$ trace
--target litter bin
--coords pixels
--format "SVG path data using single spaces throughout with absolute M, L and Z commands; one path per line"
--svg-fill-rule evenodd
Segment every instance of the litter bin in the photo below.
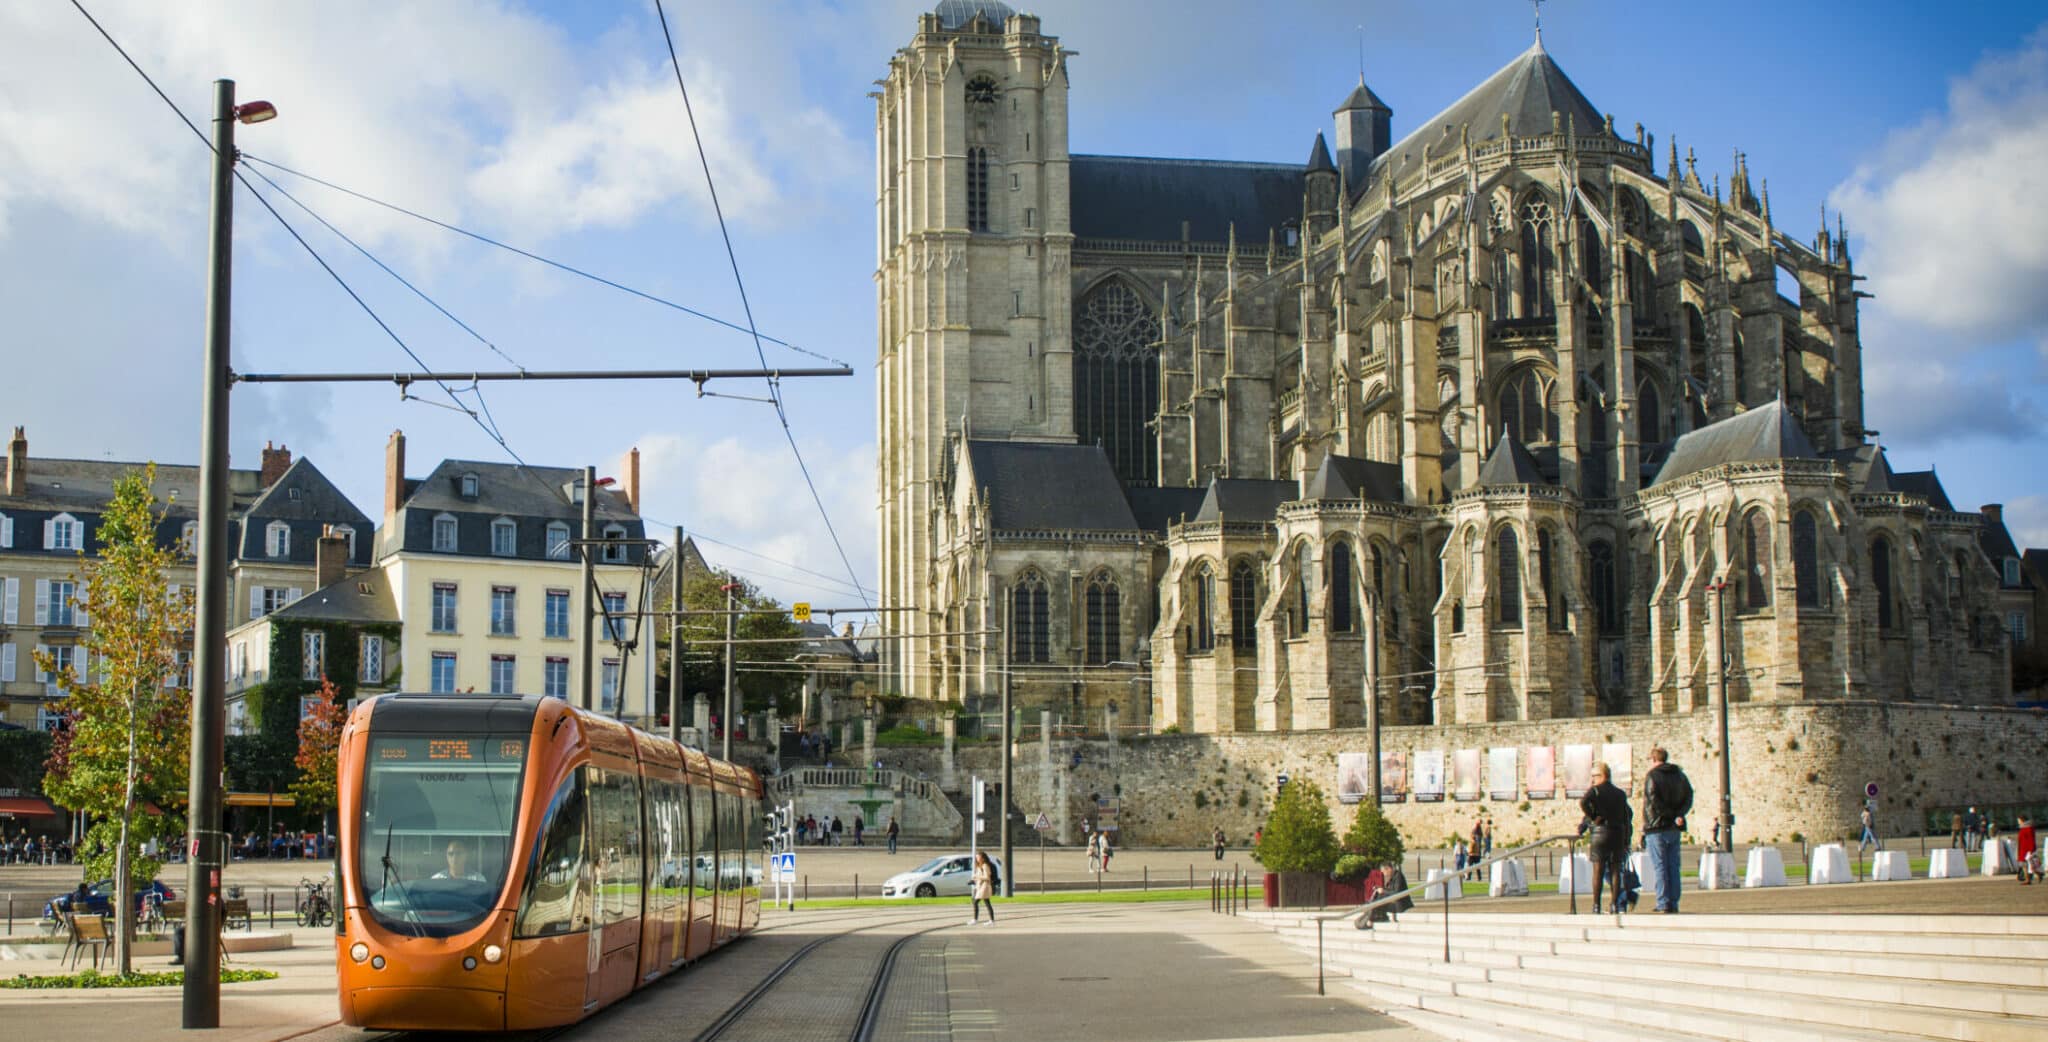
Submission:
M 1268 872 L 1263 875 L 1263 907 L 1270 909 L 1279 907 L 1279 874 Z

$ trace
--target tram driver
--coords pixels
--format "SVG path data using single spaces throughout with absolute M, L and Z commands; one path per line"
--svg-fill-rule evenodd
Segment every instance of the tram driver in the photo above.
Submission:
M 444 870 L 434 874 L 432 878 L 437 880 L 446 879 L 486 882 L 485 876 L 473 868 L 470 848 L 467 841 L 458 837 L 449 839 L 445 848 L 446 866 Z

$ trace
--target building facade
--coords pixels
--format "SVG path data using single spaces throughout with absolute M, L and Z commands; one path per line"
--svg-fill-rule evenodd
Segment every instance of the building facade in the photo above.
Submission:
M 990 0 L 945 0 L 892 59 L 877 97 L 880 562 L 886 603 L 920 610 L 888 617 L 882 681 L 903 693 L 978 702 L 1011 683 L 1021 702 L 1090 713 L 1117 703 L 1160 730 L 1318 730 L 1364 724 L 1478 723 L 1689 711 L 1725 684 L 1734 701 L 1856 699 L 2009 704 L 2012 614 L 2032 595 L 1996 511 L 1956 512 L 1932 472 L 1893 472 L 1865 423 L 1855 270 L 1842 226 L 1790 235 L 1740 153 L 1723 177 L 1594 106 L 1538 41 L 1397 140 L 1392 108 L 1360 79 L 1296 165 L 1078 155 L 1066 151 L 1068 52 L 1032 18 Z

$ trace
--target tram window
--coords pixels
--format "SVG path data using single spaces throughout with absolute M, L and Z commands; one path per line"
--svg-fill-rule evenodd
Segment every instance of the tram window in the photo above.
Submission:
M 742 877 L 744 888 L 758 890 L 758 881 L 762 876 L 762 851 L 765 840 L 765 824 L 762 817 L 762 805 L 758 799 L 750 798 L 744 801 L 743 819 L 747 826 L 747 835 L 744 847 L 745 873 Z
M 591 847 L 595 892 L 599 921 L 607 924 L 638 916 L 641 912 L 642 868 L 640 814 L 637 776 L 629 771 L 592 769 Z
M 490 912 L 504 887 L 526 748 L 525 736 L 479 735 L 372 735 L 364 774 L 356 872 L 372 915 L 388 925 L 424 936 L 443 936 L 474 925 Z
M 694 891 L 709 891 L 715 887 L 716 874 L 713 862 L 716 845 L 713 793 L 707 784 L 699 783 L 691 786 L 693 842 L 691 863 L 692 873 L 689 884 Z
M 528 877 L 515 926 L 515 937 L 540 937 L 579 931 L 587 927 L 591 917 L 590 894 L 586 884 L 585 829 L 587 803 L 582 768 L 567 777 L 551 800 L 536 856 L 529 867 Z
M 664 780 L 651 783 L 658 796 L 658 835 L 660 850 L 656 887 L 657 900 L 654 904 L 657 910 L 666 912 L 680 904 L 679 889 L 687 873 L 687 838 L 684 833 L 683 789 L 677 783 Z

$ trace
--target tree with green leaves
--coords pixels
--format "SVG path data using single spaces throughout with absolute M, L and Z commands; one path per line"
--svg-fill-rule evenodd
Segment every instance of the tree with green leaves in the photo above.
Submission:
M 75 601 L 91 621 L 72 666 L 59 670 L 50 653 L 37 652 L 38 667 L 53 674 L 65 698 L 56 706 L 66 720 L 54 739 L 44 791 L 59 804 L 92 818 L 81 855 L 87 879 L 110 874 L 115 882 L 115 960 L 120 974 L 131 973 L 136 886 L 154 879 L 162 867 L 160 858 L 144 854 L 151 840 L 182 841 L 185 823 L 177 812 L 186 803 L 190 716 L 189 684 L 179 683 L 179 651 L 189 647 L 193 613 L 186 597 L 171 595 L 167 574 L 177 563 L 174 549 L 159 544 L 156 533 L 163 517 L 153 493 L 154 464 L 119 478 L 99 522 L 100 557 L 80 558 L 84 595 Z M 137 808 L 154 802 L 161 813 L 137 816 Z
M 730 573 L 713 572 L 686 577 L 683 594 L 685 610 L 724 612 L 727 608 L 726 583 L 738 584 L 733 593 L 741 615 L 737 616 L 733 636 L 737 640 L 801 637 L 801 631 L 778 602 L 762 594 L 755 585 Z M 735 684 L 739 706 L 744 711 L 775 710 L 785 716 L 793 708 L 788 704 L 801 687 L 801 672 L 790 664 L 802 645 L 794 641 L 783 643 L 735 645 Z M 709 614 L 683 617 L 681 627 L 684 643 L 682 659 L 682 688 L 686 700 L 698 692 L 723 692 L 725 616 Z M 667 627 L 663 625 L 661 639 L 666 640 Z
M 290 787 L 298 809 L 320 813 L 325 823 L 325 813 L 336 806 L 338 785 L 338 751 L 340 738 L 348 713 L 334 684 L 323 674 L 313 702 L 299 723 L 297 752 L 295 762 L 299 774 Z
M 1273 809 L 1266 821 L 1255 854 L 1258 861 L 1270 872 L 1305 872 L 1326 873 L 1334 866 L 1339 852 L 1324 794 L 1314 783 L 1305 779 L 1297 779 L 1289 782 L 1281 791 Z
M 1345 853 L 1364 856 L 1371 865 L 1399 864 L 1405 853 L 1405 845 L 1397 829 L 1384 815 L 1375 801 L 1369 796 L 1358 804 L 1352 823 L 1342 839 L 1342 846 Z

